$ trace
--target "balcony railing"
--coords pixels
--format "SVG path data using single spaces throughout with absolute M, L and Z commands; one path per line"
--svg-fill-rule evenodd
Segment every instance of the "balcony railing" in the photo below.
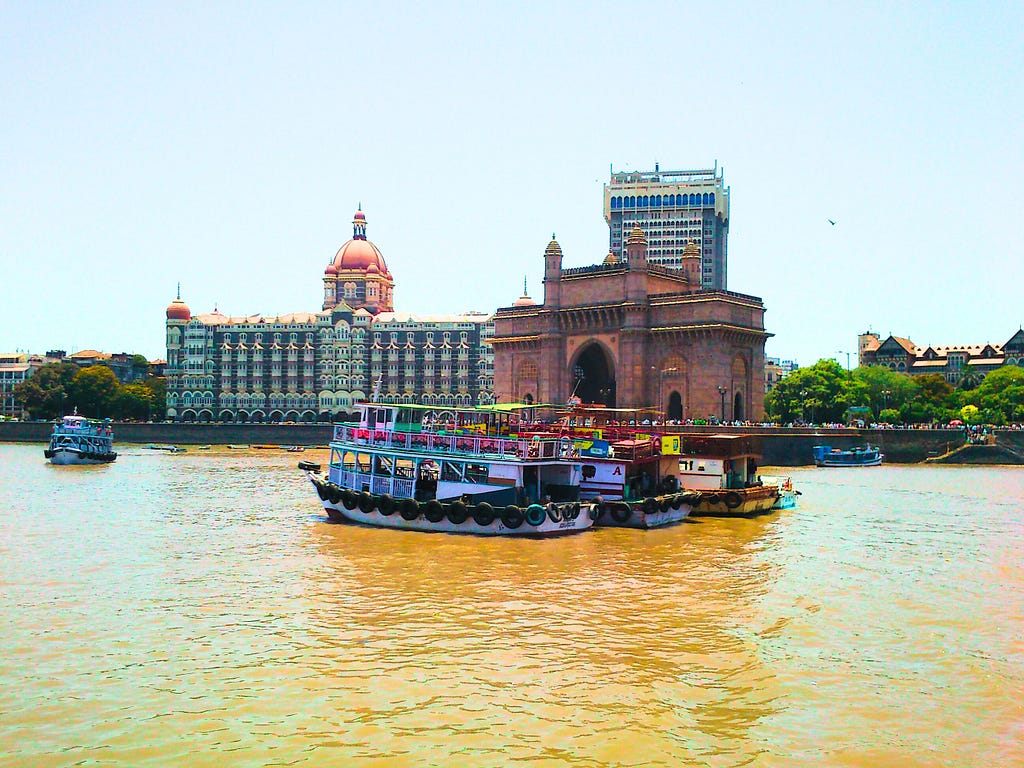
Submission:
M 557 438 L 511 438 L 465 434 L 451 435 L 425 432 L 411 433 L 346 426 L 336 426 L 334 430 L 334 441 L 359 446 L 410 451 L 420 453 L 520 460 L 549 460 L 571 456 L 573 448 L 570 440 Z
M 396 498 L 412 498 L 414 493 L 414 480 L 389 476 L 376 476 L 343 468 L 337 464 L 333 464 L 331 476 L 341 487 L 353 489 L 357 491 L 365 491 L 376 495 L 389 494 Z

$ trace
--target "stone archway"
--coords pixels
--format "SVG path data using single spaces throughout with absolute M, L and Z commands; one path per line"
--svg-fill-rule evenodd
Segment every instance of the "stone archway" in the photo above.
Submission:
M 570 367 L 570 379 L 572 386 L 572 394 L 586 404 L 598 404 L 614 408 L 616 403 L 616 387 L 614 363 L 605 349 L 597 341 L 582 346 Z
M 733 419 L 737 421 L 741 421 L 745 420 L 744 404 L 742 392 L 736 392 L 734 396 L 733 411 Z
M 678 391 L 672 391 L 669 395 L 666 412 L 666 417 L 668 420 L 681 421 L 683 417 L 683 412 L 682 397 Z

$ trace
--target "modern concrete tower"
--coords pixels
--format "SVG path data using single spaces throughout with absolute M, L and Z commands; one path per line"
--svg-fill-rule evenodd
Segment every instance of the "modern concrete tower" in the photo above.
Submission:
M 612 172 L 609 183 L 604 186 L 604 215 L 609 227 L 610 250 L 619 260 L 625 260 L 624 248 L 630 231 L 639 226 L 647 237 L 647 259 L 651 264 L 680 269 L 684 267 L 684 250 L 688 244 L 696 244 L 701 258 L 701 286 L 706 289 L 727 289 L 727 241 L 729 221 L 729 190 L 724 184 L 724 172 L 716 166 L 710 169 L 661 172 L 657 163 L 653 171 Z

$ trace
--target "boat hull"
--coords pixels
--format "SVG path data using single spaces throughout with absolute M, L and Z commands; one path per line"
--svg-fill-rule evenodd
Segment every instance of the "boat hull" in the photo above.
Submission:
M 114 462 L 117 457 L 117 453 L 105 454 L 95 454 L 82 452 L 75 449 L 60 448 L 52 451 L 48 450 L 45 453 L 46 458 L 53 464 L 58 465 L 88 465 L 105 464 Z
M 455 505 L 442 504 L 429 510 L 427 504 L 415 503 L 415 513 L 403 509 L 402 505 L 413 500 L 392 499 L 393 506 L 385 513 L 383 497 L 373 497 L 374 501 L 361 507 L 357 504 L 350 509 L 341 499 L 342 489 L 330 483 L 314 472 L 307 472 L 328 517 L 335 522 L 347 522 L 389 529 L 487 536 L 522 536 L 545 537 L 577 533 L 591 528 L 594 522 L 590 510 L 590 505 L 577 503 L 550 504 L 544 512 L 542 521 L 530 521 L 525 518 L 526 510 L 520 510 L 523 520 L 503 514 L 502 508 L 493 508 L 493 519 L 484 523 L 485 516 L 476 519 L 474 505 L 466 505 L 459 510 L 465 517 L 452 510 Z M 436 513 L 438 509 L 443 511 L 439 518 Z M 433 511 L 435 519 L 429 519 Z
M 873 458 L 861 461 L 832 461 L 827 458 L 816 462 L 816 466 L 821 467 L 871 467 L 881 465 L 884 457 L 880 455 Z
M 695 494 L 672 494 L 661 497 L 653 497 L 645 502 L 626 502 L 621 500 L 604 502 L 603 509 L 595 510 L 595 526 L 604 527 L 621 527 L 639 529 L 648 529 L 662 527 L 684 521 L 690 514 L 697 499 Z
M 796 508 L 797 504 L 797 492 L 792 490 L 786 491 L 786 490 L 781 491 L 779 496 L 772 508 L 774 510 L 786 510 Z
M 735 517 L 751 517 L 772 512 L 780 495 L 779 488 L 772 486 L 757 486 L 742 489 L 711 491 L 702 492 L 700 501 L 690 514 L 694 516 Z

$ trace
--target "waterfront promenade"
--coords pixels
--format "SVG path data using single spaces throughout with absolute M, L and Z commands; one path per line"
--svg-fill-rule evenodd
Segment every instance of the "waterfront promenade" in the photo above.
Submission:
M 888 463 L 916 463 L 942 455 L 965 443 L 963 429 L 862 429 L 835 427 L 793 427 L 709 425 L 703 426 L 664 425 L 655 428 L 663 432 L 694 436 L 713 434 L 752 434 L 762 437 L 764 466 L 801 466 L 813 464 L 812 447 L 821 443 L 840 448 L 849 448 L 867 443 L 881 447 Z M 226 445 L 230 444 L 327 446 L 331 438 L 333 426 L 326 424 L 269 424 L 119 423 L 114 426 L 117 444 Z M 51 422 L 2 422 L 0 426 L 0 442 L 46 442 L 52 429 Z M 997 444 L 1024 454 L 1024 430 L 995 430 Z M 1004 461 L 987 463 L 1015 463 L 1008 453 Z

